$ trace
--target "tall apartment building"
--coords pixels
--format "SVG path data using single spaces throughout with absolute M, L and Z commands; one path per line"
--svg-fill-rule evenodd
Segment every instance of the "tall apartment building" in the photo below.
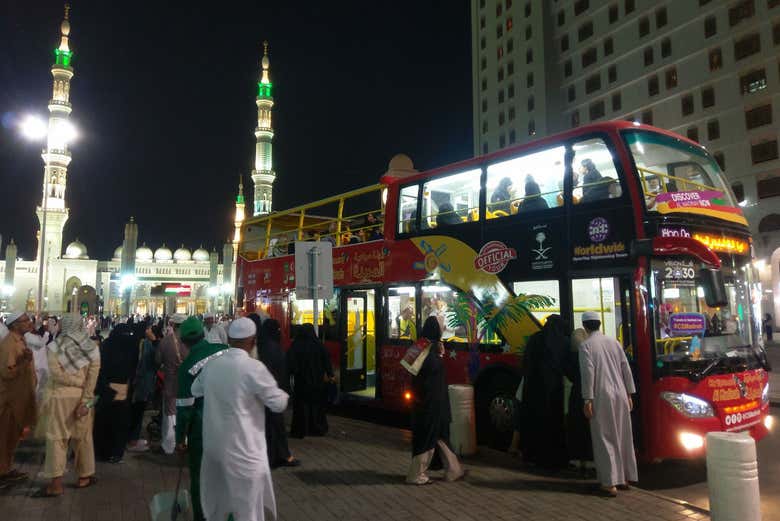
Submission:
M 682 134 L 705 145 L 724 169 L 754 233 L 756 255 L 764 288 L 764 309 L 772 313 L 774 295 L 780 296 L 780 154 L 777 143 L 780 114 L 780 0 L 472 0 L 473 125 L 476 156 L 594 121 L 624 119 L 646 123 Z

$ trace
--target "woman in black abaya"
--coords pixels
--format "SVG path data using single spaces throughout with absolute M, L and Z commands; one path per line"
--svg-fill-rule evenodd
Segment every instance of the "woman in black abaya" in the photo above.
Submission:
M 292 395 L 293 411 L 290 436 L 303 439 L 306 435 L 323 436 L 328 432 L 328 426 L 325 409 L 327 394 L 326 384 L 334 381 L 333 372 L 328 352 L 318 338 L 312 324 L 301 325 L 286 356 L 287 369 L 292 380 Z
M 441 340 L 441 331 L 437 317 L 427 317 L 420 336 L 430 342 L 430 350 L 417 375 L 412 377 L 412 390 L 413 396 L 411 422 L 412 436 L 412 460 L 406 479 L 408 484 L 423 485 L 433 482 L 426 474 L 435 450 L 438 447 L 445 470 L 445 480 L 454 481 L 463 477 L 464 472 L 456 456 L 449 447 L 449 426 L 451 419 L 446 373 L 442 357 L 444 350 Z

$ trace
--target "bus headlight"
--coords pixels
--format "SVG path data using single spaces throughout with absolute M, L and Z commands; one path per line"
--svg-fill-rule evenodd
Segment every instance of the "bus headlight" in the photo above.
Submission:
M 765 427 L 768 431 L 772 431 L 772 430 L 774 426 L 774 417 L 771 415 L 767 414 L 767 415 L 764 419 L 764 423 Z
M 762 393 L 762 404 L 765 404 L 769 402 L 769 383 L 767 382 L 764 387 Z
M 680 442 L 686 450 L 691 451 L 701 449 L 704 445 L 704 440 L 703 436 L 697 434 L 686 432 L 681 432 L 679 435 Z
M 696 418 L 710 417 L 714 416 L 714 411 L 712 407 L 708 402 L 696 397 L 682 393 L 664 392 L 660 395 L 664 400 L 671 404 L 676 410 L 687 417 Z

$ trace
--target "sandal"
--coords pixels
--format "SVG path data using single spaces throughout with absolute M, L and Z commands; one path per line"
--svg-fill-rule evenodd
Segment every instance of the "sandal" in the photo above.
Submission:
M 80 478 L 78 479 L 78 483 L 76 487 L 80 489 L 87 488 L 97 483 L 98 479 L 93 475 L 91 476 Z M 87 482 L 84 484 L 82 483 Z
M 58 497 L 63 495 L 64 491 L 57 492 L 59 493 L 50 492 L 47 487 L 42 487 L 34 492 L 31 497 L 36 498 L 53 498 Z
M 25 480 L 29 478 L 28 473 L 24 472 L 21 472 L 17 469 L 13 469 L 0 477 L 0 481 L 7 482 L 11 482 Z

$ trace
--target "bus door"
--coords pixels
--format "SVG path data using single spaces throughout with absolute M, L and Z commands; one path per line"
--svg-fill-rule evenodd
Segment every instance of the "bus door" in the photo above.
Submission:
M 572 280 L 572 293 L 573 315 L 572 325 L 574 329 L 582 327 L 582 314 L 587 311 L 594 311 L 600 315 L 602 332 L 607 335 L 617 339 L 622 344 L 630 362 L 634 361 L 634 350 L 630 325 L 630 303 L 630 279 L 628 275 L 619 277 L 582 278 Z
M 363 289 L 359 290 L 349 290 L 341 292 L 341 315 L 343 325 L 342 330 L 340 361 L 340 379 L 341 391 L 371 398 L 375 398 L 376 372 L 376 328 L 375 301 L 376 293 L 374 289 Z

